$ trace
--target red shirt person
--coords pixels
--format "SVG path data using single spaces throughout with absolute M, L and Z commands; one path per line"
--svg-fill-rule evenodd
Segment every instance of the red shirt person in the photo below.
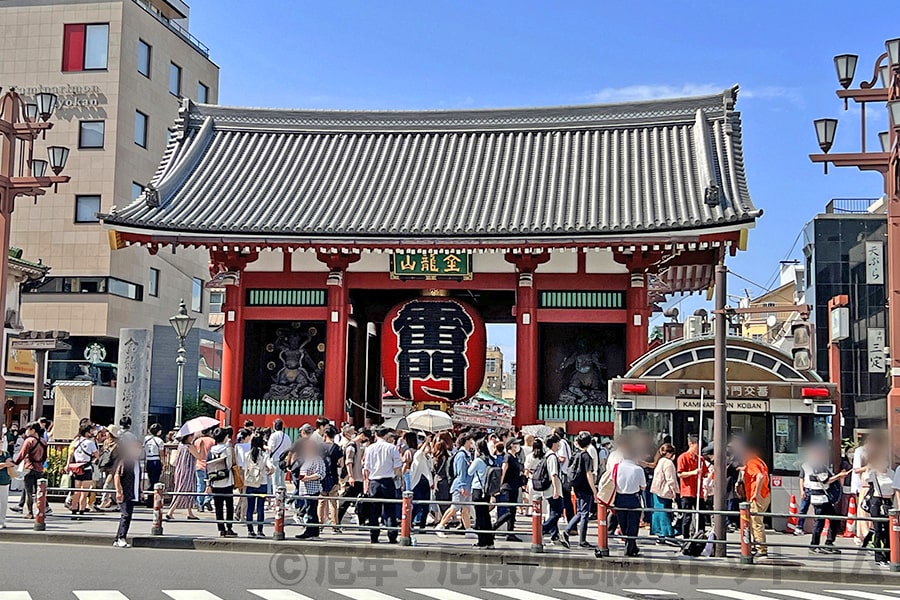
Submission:
M 682 535 L 686 538 L 690 537 L 703 526 L 704 520 L 702 514 L 699 518 L 695 529 L 693 521 L 694 513 L 690 512 L 697 510 L 697 502 L 698 492 L 702 478 L 705 474 L 706 468 L 699 454 L 699 438 L 695 435 L 688 435 L 688 449 L 678 457 L 676 464 L 680 486 L 680 494 L 679 507 L 683 509 L 681 527 Z

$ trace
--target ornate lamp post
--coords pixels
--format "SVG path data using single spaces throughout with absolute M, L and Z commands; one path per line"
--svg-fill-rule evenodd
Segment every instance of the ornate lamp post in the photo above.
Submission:
M 892 463 L 900 461 L 900 193 L 898 144 L 900 123 L 900 38 L 885 41 L 885 50 L 875 62 L 872 78 L 861 83 L 858 88 L 851 88 L 859 56 L 844 53 L 833 58 L 841 89 L 837 90 L 837 96 L 844 100 L 845 110 L 850 99 L 861 105 L 861 150 L 854 153 L 830 153 L 838 121 L 832 119 L 819 119 L 814 122 L 819 145 L 823 153 L 810 155 L 811 162 L 824 163 L 827 172 L 828 162 L 840 167 L 849 167 L 880 172 L 884 178 L 884 191 L 887 199 L 888 263 L 887 294 L 890 359 L 889 363 L 890 389 L 887 400 L 888 424 L 892 447 Z M 879 133 L 880 149 L 873 152 L 866 150 L 866 113 L 867 103 L 886 103 L 889 131 Z M 840 415 L 836 415 L 835 436 L 840 437 Z
M 48 187 L 69 182 L 69 177 L 60 175 L 65 166 L 69 152 L 68 148 L 57 146 L 48 147 L 48 160 L 34 158 L 34 142 L 39 136 L 44 137 L 47 130 L 52 128 L 53 123 L 49 122 L 57 103 L 57 95 L 50 93 L 38 93 L 34 103 L 28 103 L 12 88 L 0 97 L 0 236 L 0 305 L 0 316 L 6 316 L 6 304 L 11 217 L 17 196 L 39 196 L 45 194 Z M 0 399 L 5 398 L 5 381 L 0 374 Z M 41 372 L 35 372 L 35 378 L 41 378 L 45 375 Z M 47 176 L 48 165 L 54 174 Z M 41 415 L 32 415 L 35 419 Z
M 175 426 L 179 427 L 182 423 L 183 393 L 183 379 L 185 359 L 185 340 L 192 328 L 196 319 L 188 314 L 183 298 L 180 302 L 178 313 L 170 318 L 169 321 L 175 331 L 179 344 L 176 360 L 177 370 L 176 410 L 175 417 Z

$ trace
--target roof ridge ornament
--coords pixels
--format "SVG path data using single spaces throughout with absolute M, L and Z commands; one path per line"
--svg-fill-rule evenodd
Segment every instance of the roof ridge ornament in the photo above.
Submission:
M 146 187 L 144 193 L 145 200 L 145 204 L 147 208 L 158 208 L 160 205 L 159 192 L 158 188 L 151 184 Z

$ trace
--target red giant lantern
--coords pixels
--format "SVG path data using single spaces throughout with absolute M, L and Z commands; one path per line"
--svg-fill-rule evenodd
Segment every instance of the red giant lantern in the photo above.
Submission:
M 424 297 L 406 301 L 395 306 L 387 313 L 382 330 L 382 370 L 386 387 L 400 398 L 417 402 L 435 401 L 451 403 L 466 400 L 478 392 L 484 379 L 486 351 L 486 329 L 480 315 L 466 303 L 446 297 Z

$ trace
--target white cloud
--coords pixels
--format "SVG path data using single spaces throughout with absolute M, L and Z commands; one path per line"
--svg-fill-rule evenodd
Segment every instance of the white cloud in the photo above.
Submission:
M 690 83 L 679 85 L 636 85 L 604 88 L 596 92 L 590 94 L 590 100 L 600 103 L 611 102 L 620 102 L 648 100 L 717 94 L 723 91 L 727 86 L 711 84 L 697 84 Z
M 600 103 L 638 101 L 719 94 L 731 85 L 707 83 L 686 83 L 679 85 L 657 84 L 646 84 L 604 88 L 588 95 L 589 101 Z M 739 93 L 739 100 L 785 101 L 799 108 L 803 108 L 805 103 L 799 88 L 779 86 L 760 86 L 762 87 L 741 89 Z

